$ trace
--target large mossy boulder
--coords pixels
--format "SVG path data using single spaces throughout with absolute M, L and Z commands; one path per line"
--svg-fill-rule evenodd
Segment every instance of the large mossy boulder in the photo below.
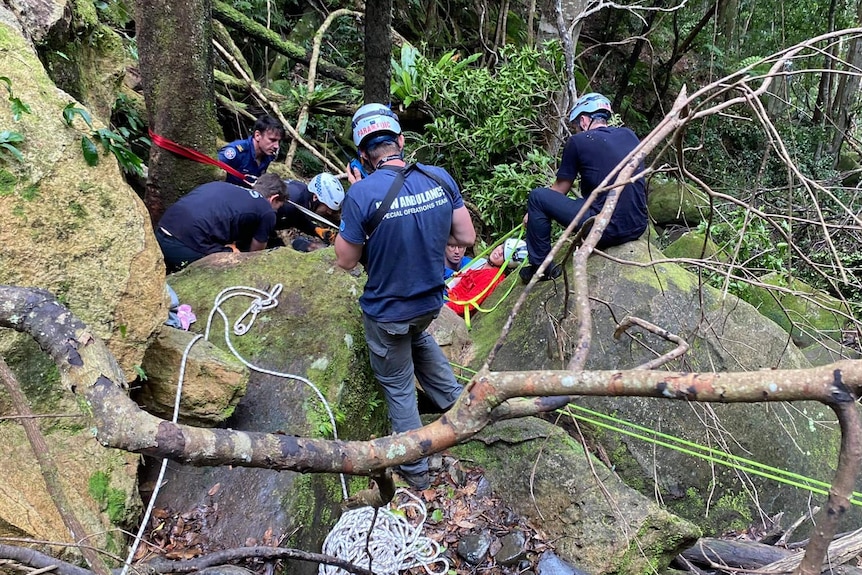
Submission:
M 671 243 L 663 250 L 665 255 L 669 258 L 704 259 L 716 258 L 723 259 L 716 244 L 709 238 L 705 238 L 703 234 L 695 231 L 687 231 Z
M 107 344 L 129 380 L 133 377 L 153 333 L 168 315 L 164 289 L 164 265 L 142 202 L 125 182 L 113 156 L 102 156 L 98 166 L 89 167 L 81 152 L 81 137 L 90 131 L 78 119 L 71 128 L 64 123 L 63 110 L 68 105 L 83 106 L 52 83 L 13 13 L 0 7 L 0 67 L 4 97 L 0 103 L 0 127 L 23 137 L 16 147 L 23 158 L 4 152 L 0 163 L 0 283 L 46 289 L 54 293 Z M 30 337 L 0 329 L 0 354 L 12 368 L 34 412 L 64 416 L 38 419 L 52 458 L 60 470 L 62 486 L 70 502 L 69 510 L 80 519 L 93 545 L 123 553 L 124 547 L 117 527 L 134 528 L 140 506 L 137 485 L 137 456 L 101 447 L 78 416 L 85 407 L 63 397 L 57 369 Z M 7 464 L 0 466 L 0 534 L 24 536 L 40 540 L 74 543 L 46 491 L 37 462 L 17 420 L 4 420 L 0 422 L 0 452 Z M 17 415 L 5 391 L 0 391 L 0 416 Z M 28 12 L 33 17 L 57 18 L 56 4 L 46 2 L 44 15 Z M 9 95 L 23 102 L 29 110 L 16 117 Z M 74 547 L 65 547 L 56 553 L 71 553 Z M 103 126 L 95 116 L 95 126 Z
M 326 398 L 337 419 L 338 439 L 366 439 L 388 433 L 383 401 L 370 370 L 358 302 L 364 281 L 335 267 L 333 248 L 304 254 L 285 247 L 253 254 L 217 254 L 198 261 L 168 279 L 182 302 L 191 306 L 198 319 L 190 330 L 204 334 L 217 296 L 228 287 L 255 288 L 269 292 L 282 283 L 276 306 L 254 313 L 252 296 L 229 297 L 219 307 L 227 316 L 229 342 L 244 361 L 266 372 L 252 370 L 246 393 L 225 425 L 233 429 L 318 437 L 331 436 L 332 428 L 325 408 L 311 384 Z M 242 547 L 247 540 L 286 539 L 282 545 L 306 549 L 320 549 L 324 537 L 338 519 L 342 492 L 339 476 L 232 467 L 202 468 L 172 464 L 155 505 L 181 513 L 203 506 L 216 506 L 219 512 L 207 534 L 212 548 Z M 229 353 L 223 318 L 215 312 L 209 342 Z M 316 567 L 300 564 L 287 568 L 292 573 L 316 572 Z M 353 478 L 351 492 L 367 487 L 366 478 Z M 236 321 L 251 327 L 244 336 L 232 332 Z M 230 290 L 223 297 L 240 292 Z
M 767 287 L 749 286 L 746 290 L 745 299 L 767 317 L 782 327 L 792 338 L 795 344 L 801 348 L 810 346 L 824 339 L 841 340 L 847 318 L 852 316 L 844 303 L 821 290 L 817 290 L 800 280 L 778 272 L 773 272 L 758 279 L 766 286 L 775 286 L 776 290 Z
M 649 179 L 648 210 L 651 221 L 659 225 L 680 224 L 692 227 L 706 219 L 711 209 L 708 196 L 702 191 L 690 184 L 674 179 L 668 179 L 658 176 Z
M 81 151 L 81 138 L 90 131 L 78 118 L 72 127 L 65 125 L 63 111 L 67 103 L 82 108 L 80 104 L 52 84 L 29 42 L 14 27 L 0 24 L 0 69 L 9 80 L 12 93 L 31 109 L 16 120 L 8 100 L 0 102 L 0 127 L 19 133 L 24 139 L 18 146 L 23 162 L 4 154 L 0 167 L 0 283 L 50 290 L 107 343 L 129 380 L 135 378 L 134 366 L 139 364 L 155 330 L 167 317 L 162 257 L 151 228 L 149 217 L 140 199 L 125 182 L 113 155 L 102 155 L 98 166 L 88 166 Z M 18 339 L 0 333 L 0 354 L 7 355 Z
M 700 535 L 700 530 L 691 523 L 673 515 L 651 500 L 625 485 L 618 477 L 597 459 L 585 453 L 581 444 L 560 428 L 536 418 L 500 422 L 487 428 L 469 442 L 452 450 L 457 456 L 481 466 L 494 491 L 535 525 L 539 525 L 559 555 L 583 571 L 595 575 L 615 574 L 624 575 L 650 574 L 662 571 L 676 555 L 693 544 Z
M 629 314 L 647 320 L 683 338 L 692 346 L 687 354 L 659 369 L 692 372 L 716 372 L 809 367 L 804 355 L 789 341 L 786 332 L 747 303 L 699 283 L 697 277 L 674 264 L 649 265 L 651 249 L 643 240 L 608 249 L 609 254 L 634 265 L 613 262 L 600 256 L 591 257 L 588 264 L 593 328 L 587 370 L 631 369 L 673 349 L 675 345 L 637 328 L 617 340 L 612 335 L 619 321 Z M 697 444 L 731 452 L 737 456 L 827 482 L 831 480 L 837 461 L 839 434 L 832 412 L 817 402 L 799 402 L 791 406 L 771 404 L 703 404 L 654 398 L 580 397 L 575 403 L 619 419 L 618 427 L 628 430 L 628 422 Z M 591 430 L 626 483 L 650 497 L 658 495 L 669 509 L 701 526 L 708 534 L 741 527 L 758 518 L 760 511 L 770 516 L 782 511 L 791 518 L 805 514 L 810 504 L 808 493 L 764 478 L 719 465 L 623 433 L 597 428 Z M 564 307 L 564 284 L 562 280 L 538 284 L 491 366 L 494 371 L 563 369 L 572 351 L 578 321 L 570 298 L 568 311 Z M 479 359 L 484 358 L 496 340 L 521 288 L 517 288 L 494 313 L 477 317 L 472 331 Z M 571 334 L 559 345 L 556 334 Z M 858 510 L 849 513 L 858 519 Z

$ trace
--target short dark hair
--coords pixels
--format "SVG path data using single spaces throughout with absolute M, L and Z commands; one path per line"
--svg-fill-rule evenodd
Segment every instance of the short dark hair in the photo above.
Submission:
M 277 196 L 280 201 L 287 201 L 289 196 L 287 184 L 277 174 L 265 173 L 258 178 L 252 188 L 259 193 L 265 198 L 269 199 L 273 196 Z
M 382 158 L 393 153 L 397 153 L 401 151 L 401 149 L 396 139 L 387 139 L 364 150 L 372 164 L 376 164 Z
M 263 115 L 257 119 L 254 125 L 252 133 L 259 132 L 263 134 L 269 131 L 275 131 L 280 134 L 280 138 L 284 138 L 285 134 L 285 130 L 284 127 L 279 120 L 269 115 Z

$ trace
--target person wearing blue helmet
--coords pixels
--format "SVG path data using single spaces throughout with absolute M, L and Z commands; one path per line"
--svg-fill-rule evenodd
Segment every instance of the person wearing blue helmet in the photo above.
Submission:
M 526 236 L 529 265 L 521 267 L 520 278 L 526 283 L 531 280 L 551 249 L 551 232 L 553 220 L 565 227 L 571 223 L 589 196 L 622 160 L 639 145 L 639 140 L 632 130 L 625 127 L 610 127 L 608 121 L 612 115 L 611 102 L 599 93 L 589 93 L 580 97 L 575 104 L 569 118 L 574 124 L 575 132 L 566 142 L 555 182 L 549 187 L 542 187 L 532 190 L 527 201 Z M 597 246 L 602 249 L 640 238 L 648 224 L 644 177 L 638 177 L 620 190 L 615 211 Z M 593 201 L 582 222 L 598 214 L 604 206 L 608 192 L 602 192 Z M 563 271 L 558 263 L 551 263 L 539 279 L 543 281 L 559 277 Z M 567 195 L 577 177 L 580 177 L 581 198 L 569 198 Z M 640 174 L 644 168 L 642 162 L 634 175 Z
M 347 177 L 352 184 L 344 200 L 339 234 L 335 239 L 336 265 L 349 271 L 363 260 L 368 277 L 359 301 L 371 366 L 386 398 L 392 430 L 399 433 L 421 427 L 414 380 L 415 376 L 429 400 L 444 412 L 454 404 L 462 390 L 445 355 L 427 329 L 443 305 L 443 274 L 445 249 L 448 242 L 469 246 L 475 242 L 475 230 L 456 183 L 449 173 L 440 167 L 418 164 L 407 166 L 403 158 L 404 139 L 397 115 L 383 104 L 366 104 L 357 110 L 352 120 L 353 138 L 367 176 L 360 179 L 361 173 L 352 166 Z M 400 466 L 399 473 L 413 489 L 426 489 L 430 483 L 427 457 Z

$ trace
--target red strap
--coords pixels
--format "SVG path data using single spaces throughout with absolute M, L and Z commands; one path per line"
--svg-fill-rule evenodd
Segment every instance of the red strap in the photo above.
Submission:
M 252 186 L 256 179 L 254 176 L 242 173 L 230 166 L 216 159 L 214 159 L 198 151 L 181 145 L 155 133 L 150 129 L 148 131 L 153 143 L 160 147 L 183 157 L 202 163 L 216 166 L 222 169 L 228 173 Z

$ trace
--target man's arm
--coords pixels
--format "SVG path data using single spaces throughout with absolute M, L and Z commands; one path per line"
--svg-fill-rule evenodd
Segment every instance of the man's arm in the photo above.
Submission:
M 550 186 L 550 189 L 565 195 L 569 192 L 572 186 L 573 182 L 572 180 L 558 179 Z
M 342 238 L 340 233 L 335 239 L 336 265 L 345 270 L 351 270 L 355 268 L 359 261 L 363 250 L 363 245 L 359 244 L 353 244 Z
M 464 205 L 452 211 L 452 225 L 450 234 L 455 241 L 460 245 L 471 246 L 475 243 L 476 235 L 474 227 L 468 210 Z
M 267 242 L 261 242 L 252 238 L 250 245 L 249 252 L 261 251 L 267 247 Z

